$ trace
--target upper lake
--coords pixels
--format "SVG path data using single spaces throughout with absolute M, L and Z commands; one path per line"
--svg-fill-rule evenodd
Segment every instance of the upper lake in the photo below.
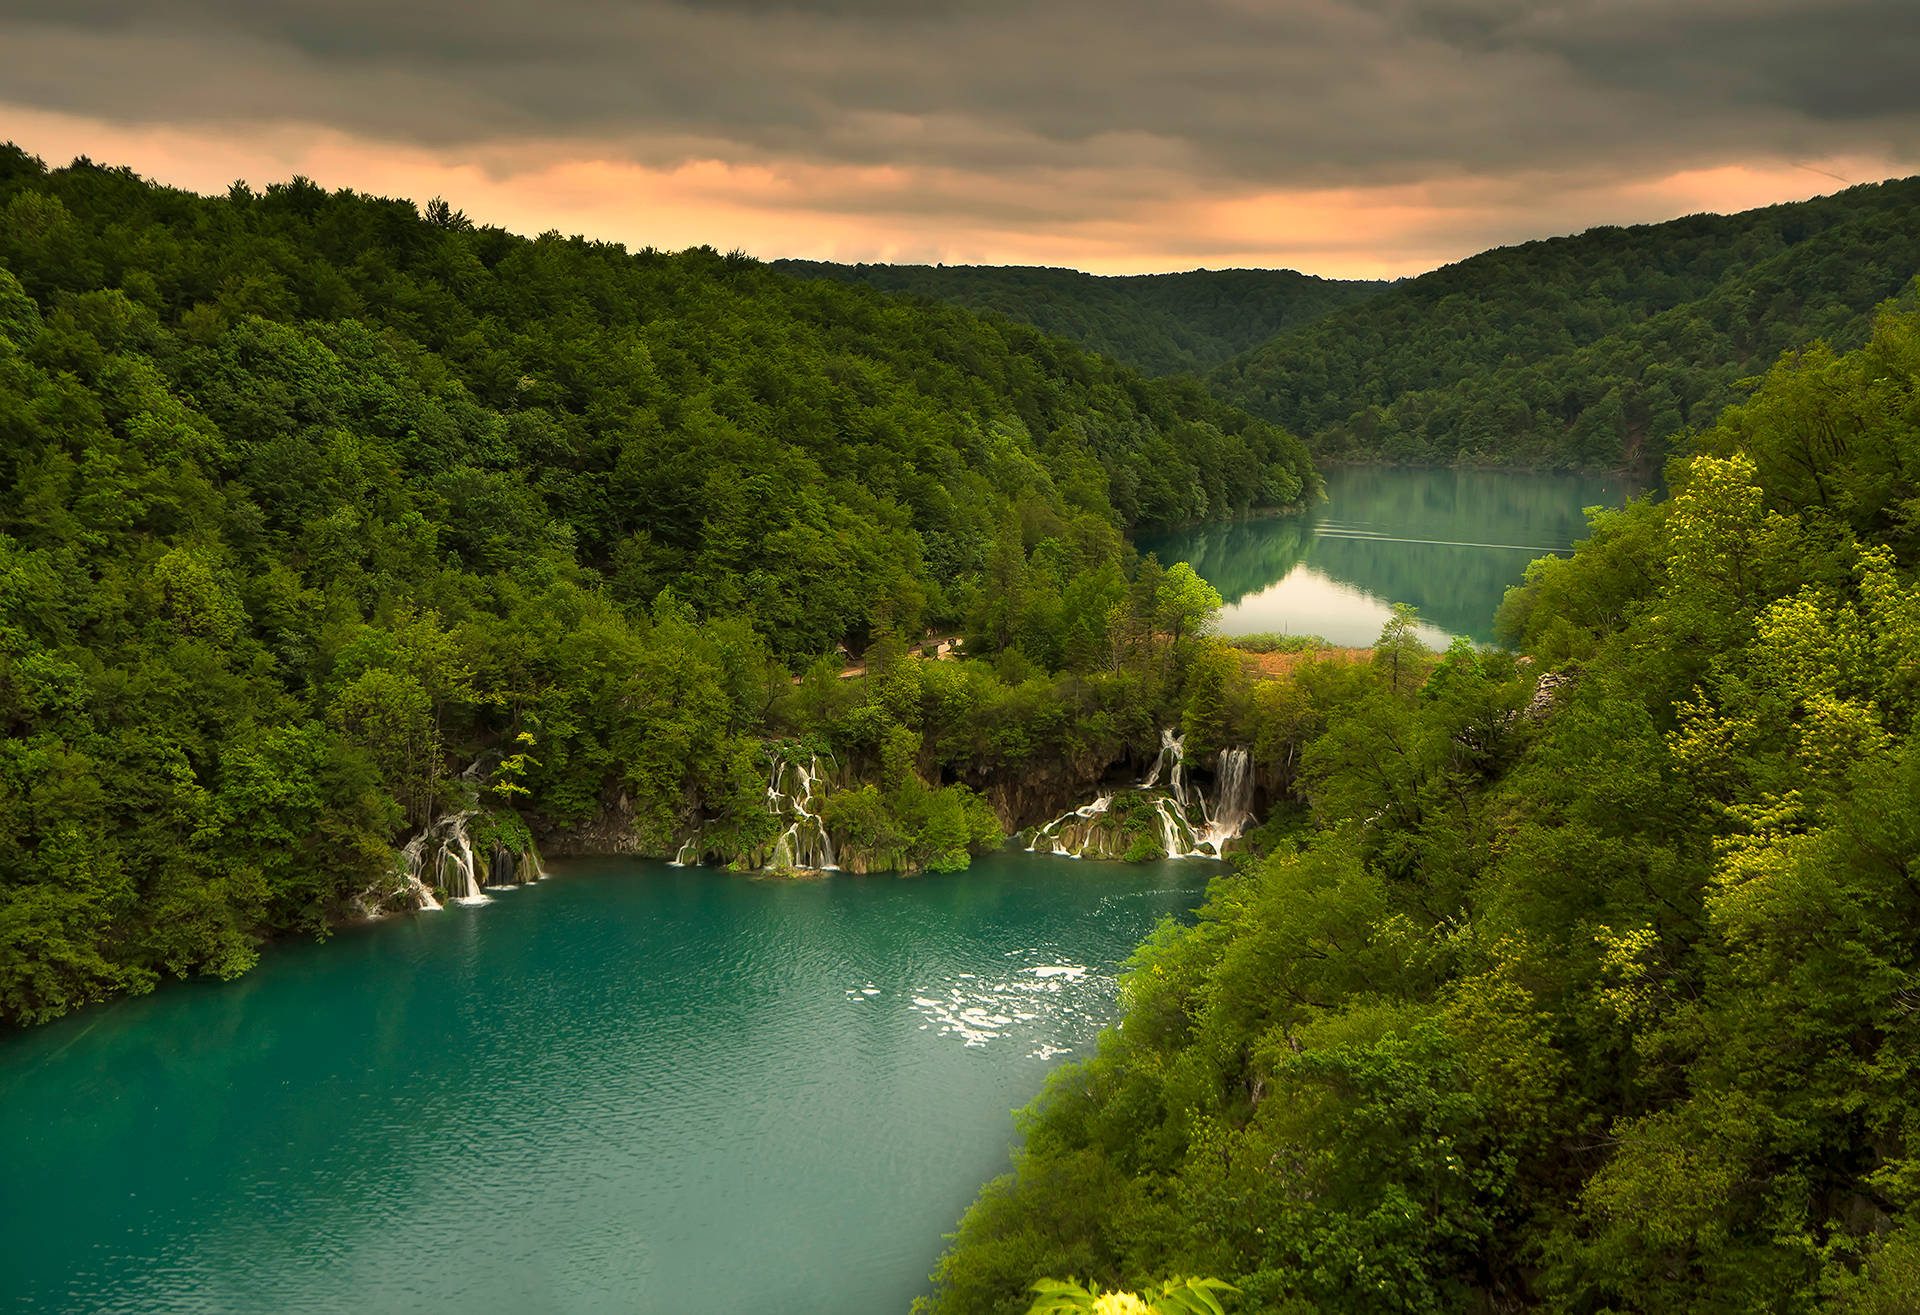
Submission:
M 177 985 L 0 1040 L 1 1310 L 107 1312 L 702 1312 L 905 1312 L 979 1186 L 1008 1167 L 1011 1117 L 1065 1057 L 1083 1055 L 1114 1012 L 1119 964 L 1164 914 L 1187 915 L 1218 866 L 1207 862 L 1126 866 L 1002 852 L 956 875 L 776 881 L 622 860 L 571 863 L 549 880 L 474 906 L 397 919 L 267 951 L 258 969 L 231 983 Z
M 1586 534 L 1585 507 L 1622 505 L 1645 488 L 1622 477 L 1439 469 L 1336 467 L 1324 471 L 1327 499 L 1307 512 L 1213 525 L 1141 540 L 1165 564 L 1187 560 L 1226 600 L 1219 631 L 1231 635 L 1267 632 L 1318 635 L 1336 644 L 1361 647 L 1374 643 L 1395 602 L 1417 607 L 1426 643 L 1441 648 L 1455 635 L 1492 643 L 1494 615 L 1508 588 L 1520 582 L 1531 559 L 1565 551 Z

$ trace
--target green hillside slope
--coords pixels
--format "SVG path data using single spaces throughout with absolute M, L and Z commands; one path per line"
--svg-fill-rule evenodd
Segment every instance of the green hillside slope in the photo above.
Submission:
M 975 266 L 847 265 L 783 259 L 774 268 L 799 278 L 828 278 L 1005 315 L 1154 375 L 1203 372 L 1287 329 L 1375 295 L 1389 283 L 1330 280 L 1286 270 L 1201 270 L 1169 274 L 1105 277 L 1060 268 Z
M 1181 1274 L 1220 1276 L 1240 1289 L 1229 1309 L 1278 1315 L 1493 1312 L 1862 1315 L 1920 1310 L 1920 590 L 1920 313 L 1885 315 L 1864 348 L 1843 357 L 1818 348 L 1784 360 L 1673 467 L 1672 496 L 1600 514 L 1574 556 L 1537 561 L 1502 613 L 1527 660 L 1458 643 L 1437 662 L 1382 645 L 1371 665 L 1318 663 L 1254 693 L 1227 731 L 1254 744 L 1257 765 L 1286 764 L 1299 820 L 1270 857 L 1214 881 L 1197 927 L 1164 926 L 1132 960 L 1123 1020 L 1092 1056 L 1059 1072 L 1024 1118 L 1015 1174 L 987 1187 L 941 1265 L 926 1315 L 1020 1315 L 1036 1278 L 1066 1276 L 1142 1291 Z
M 1613 228 L 1491 251 L 1426 275 L 1280 336 L 1220 367 L 1208 380 L 1218 395 L 1301 433 L 1315 452 L 1341 458 L 1423 463 L 1474 462 L 1596 468 L 1658 464 L 1679 429 L 1706 425 L 1739 394 L 1738 381 L 1765 369 L 1781 351 L 1819 337 L 1842 349 L 1864 342 L 1877 304 L 1900 293 L 1920 270 L 1920 178 L 1852 188 L 1833 196 L 1724 216 L 1698 216 L 1656 225 Z
M 723 857 L 764 850 L 781 824 L 768 813 L 768 774 L 784 753 L 837 755 L 851 799 L 835 815 L 881 867 L 958 866 L 999 827 L 956 778 L 995 767 L 1016 781 L 1075 752 L 1102 763 L 1174 716 L 1183 660 L 1153 646 L 1161 593 L 1177 605 L 1192 577 L 1137 564 L 1121 531 L 1299 500 L 1316 479 L 1297 440 L 1212 401 L 1195 382 L 1158 383 L 1026 327 L 826 282 L 800 282 L 703 248 L 676 255 L 476 228 L 455 212 L 293 184 L 205 199 L 82 162 L 58 172 L 9 147 L 0 153 L 0 1025 L 38 1020 L 169 975 L 241 972 L 261 937 L 396 903 L 395 845 L 435 818 L 485 812 L 476 840 L 596 825 L 594 844 L 666 856 L 694 833 Z M 962 629 L 1000 664 L 903 664 L 904 642 L 928 626 Z M 854 699 L 828 653 L 875 637 L 875 679 Z M 918 665 L 951 740 L 921 739 Z M 1057 690 L 1045 673 L 1070 666 L 1084 676 Z M 1131 634 L 1140 671 L 1115 670 Z

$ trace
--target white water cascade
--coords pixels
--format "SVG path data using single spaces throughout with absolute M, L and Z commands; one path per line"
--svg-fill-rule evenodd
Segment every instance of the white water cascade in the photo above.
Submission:
M 675 857 L 669 861 L 669 866 L 682 867 L 697 865 L 701 856 L 698 835 L 690 838 L 676 851 Z
M 409 889 L 419 910 L 439 910 L 442 906 L 433 897 L 431 886 L 453 891 L 456 902 L 467 903 L 485 902 L 487 898 L 480 888 L 475 869 L 472 844 L 466 828 L 467 822 L 474 814 L 471 810 L 444 815 L 403 846 L 400 856 Z M 458 879 L 457 884 L 446 881 L 449 867 Z
M 1242 747 L 1222 750 L 1217 758 L 1215 774 L 1215 799 L 1210 809 L 1204 794 L 1200 799 L 1207 821 L 1198 843 L 1211 846 L 1214 854 L 1219 856 L 1226 841 L 1240 837 L 1251 820 L 1253 785 L 1250 750 Z
M 1221 858 L 1227 843 L 1241 835 L 1252 819 L 1253 778 L 1250 753 L 1245 747 L 1222 750 L 1216 758 L 1211 799 L 1207 789 L 1195 786 L 1189 778 L 1182 737 L 1169 729 L 1161 731 L 1161 749 L 1145 779 L 1132 789 L 1104 795 L 1035 829 L 1028 851 L 1074 857 L 1123 858 L 1126 844 L 1118 826 L 1098 820 L 1111 814 L 1152 813 L 1163 853 L 1170 859 Z
M 453 902 L 469 905 L 490 902 L 484 888 L 502 889 L 540 880 L 546 876 L 537 852 L 530 846 L 522 855 L 497 842 L 490 856 L 477 852 L 468 824 L 479 812 L 470 808 L 442 816 L 408 842 L 399 852 L 401 874 L 416 911 L 437 911 L 443 907 L 434 894 L 434 887 L 447 891 Z
M 421 878 L 418 873 L 410 868 L 403 868 L 404 874 L 407 885 L 407 892 L 417 911 L 441 911 L 443 907 L 435 896 L 432 890 Z
M 448 891 L 455 903 L 470 904 L 489 902 L 479 882 L 472 842 L 466 824 L 475 814 L 471 809 L 443 816 L 409 842 L 402 852 L 402 857 L 414 879 L 419 880 L 427 868 L 427 853 L 432 849 L 432 885 Z
M 1146 779 L 1138 784 L 1141 789 L 1157 789 L 1163 768 L 1168 771 L 1168 783 L 1166 787 L 1183 809 L 1187 806 L 1183 737 L 1177 735 L 1170 729 L 1162 729 L 1161 734 L 1161 749 Z
M 792 819 L 775 841 L 764 867 L 769 870 L 838 871 L 833 845 L 818 811 L 825 793 L 821 788 L 824 777 L 818 757 L 813 755 L 806 764 L 775 761 L 767 792 L 768 809 L 774 816 Z
M 1100 833 L 1098 827 L 1091 824 L 1092 820 L 1108 812 L 1115 796 L 1106 794 L 1037 828 L 1027 852 L 1039 852 L 1074 858 L 1086 857 L 1089 846 Z M 1095 845 L 1095 856 L 1111 856 L 1101 852 L 1102 847 Z

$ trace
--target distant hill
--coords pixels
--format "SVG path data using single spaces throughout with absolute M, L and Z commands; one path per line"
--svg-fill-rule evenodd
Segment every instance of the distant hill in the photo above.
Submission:
M 1392 285 L 1384 282 L 1329 280 L 1288 270 L 1230 270 L 1130 276 L 1097 276 L 1070 269 L 1031 267 L 836 264 L 784 259 L 773 267 L 794 277 L 832 279 L 1004 315 L 1157 376 L 1203 372 L 1281 333 L 1373 296 Z
M 1818 338 L 1845 349 L 1865 341 L 1876 305 L 1907 290 L 1920 270 L 1920 178 L 1855 187 L 1832 196 L 1723 216 L 1702 215 L 1654 225 L 1604 229 L 1482 253 L 1291 329 L 1216 369 L 1208 379 L 1217 396 L 1302 434 L 1316 455 L 1413 463 L 1475 463 L 1598 468 L 1658 464 L 1683 427 L 1706 425 L 1739 394 L 1738 381 L 1763 372 L 1781 353 Z

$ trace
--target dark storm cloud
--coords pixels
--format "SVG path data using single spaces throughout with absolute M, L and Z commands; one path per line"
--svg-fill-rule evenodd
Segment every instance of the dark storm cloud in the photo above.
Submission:
M 659 165 L 703 155 L 1018 172 L 1149 163 L 1217 182 L 1282 187 L 1377 181 L 1452 169 L 1495 174 L 1532 170 L 1676 168 L 1749 155 L 1912 154 L 1920 143 L 1920 26 L 1912 0 L 1710 0 L 1657 4 L 1636 0 L 1186 0 L 1061 0 L 1033 6 L 1005 0 L 635 0 L 294 3 L 290 0 L 199 0 L 163 7 L 128 0 L 13 0 L 0 15 L 0 98 L 13 104 L 137 123 L 298 122 L 441 148 L 530 140 L 585 140 L 603 154 Z
M 1636 2 L 1531 5 L 1462 0 L 1458 3 L 1387 4 L 1379 7 L 1410 26 L 1470 51 L 1526 50 L 1554 54 L 1583 76 L 1604 84 L 1674 96 L 1694 102 L 1782 108 L 1820 119 L 1856 119 L 1920 113 L 1920 12 L 1910 0 L 1855 0 L 1838 3 L 1771 3 L 1767 0 L 1691 0 L 1686 4 Z

